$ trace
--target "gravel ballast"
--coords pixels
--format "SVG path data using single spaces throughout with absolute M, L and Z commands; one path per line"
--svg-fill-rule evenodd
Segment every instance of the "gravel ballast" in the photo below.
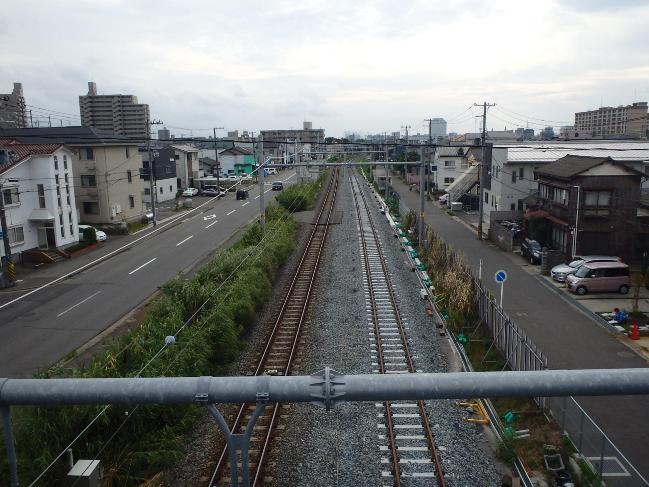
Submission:
M 275 486 L 390 485 L 390 479 L 381 480 L 380 473 L 386 467 L 381 465 L 377 424 L 381 422 L 375 403 L 338 404 L 330 413 L 316 406 L 301 404 L 284 407 L 281 435 L 275 438 L 273 451 L 267 472 Z M 310 323 L 300 355 L 301 361 L 293 374 L 312 374 L 327 365 L 343 373 L 371 373 L 373 368 L 368 338 L 368 317 L 365 306 L 356 217 L 349 180 L 346 174 L 339 184 L 336 207 L 343 215 L 341 224 L 331 226 L 324 257 L 318 276 L 316 296 L 311 305 Z M 425 312 L 425 302 L 419 295 L 420 285 L 386 219 L 379 211 L 375 198 L 362 176 L 358 174 L 359 182 L 365 193 L 375 225 L 380 234 L 382 246 L 414 356 L 415 369 L 424 372 L 444 372 L 449 370 L 452 353 L 448 339 L 439 335 L 431 319 Z M 444 467 L 448 486 L 487 487 L 500 485 L 501 474 L 496 469 L 483 427 L 465 422 L 466 412 L 452 400 L 426 402 L 430 422 Z

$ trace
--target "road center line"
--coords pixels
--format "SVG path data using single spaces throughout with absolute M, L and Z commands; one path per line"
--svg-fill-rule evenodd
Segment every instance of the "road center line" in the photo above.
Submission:
M 217 221 L 219 220 L 215 220 L 215 221 L 211 223 L 204 227 L 206 228 L 206 229 L 211 227 L 213 225 L 219 222 Z
M 270 189 L 267 190 L 263 192 L 266 193 L 267 193 L 272 190 Z
M 129 272 L 129 275 L 131 275 L 149 264 L 157 259 L 158 258 L 153 258 L 147 262 L 133 270 L 134 271 Z
M 176 244 L 176 246 L 179 246 L 185 242 L 191 239 L 192 237 L 193 239 L 193 235 L 190 236 Z
M 260 195 L 257 195 L 257 197 L 256 195 L 254 199 L 259 199 L 260 197 Z
M 59 314 L 58 313 L 57 317 L 61 317 L 62 316 L 68 312 L 84 303 L 102 292 L 101 290 L 100 290 L 89 296 L 78 303 L 68 308 Z
M 235 212 L 237 210 L 235 209 L 226 214 L 226 216 L 228 216 Z
M 249 204 L 249 201 L 243 204 L 242 203 L 242 207 L 244 207 Z

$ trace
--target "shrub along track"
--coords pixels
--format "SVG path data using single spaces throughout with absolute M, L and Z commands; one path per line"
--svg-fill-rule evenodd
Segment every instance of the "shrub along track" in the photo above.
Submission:
M 254 368 L 254 375 L 290 375 L 314 287 L 314 283 L 325 243 L 334 208 L 338 181 L 338 170 L 334 170 L 321 206 L 315 217 L 305 250 L 298 265 L 261 357 Z M 263 467 L 268 455 L 273 431 L 278 421 L 280 404 L 273 404 L 266 408 L 257 421 L 250 443 L 250 464 L 246 470 L 246 465 L 242 465 L 249 475 L 252 485 L 260 485 L 263 480 Z M 232 465 L 228 460 L 229 452 L 224 447 L 218 456 L 218 460 L 208 485 L 229 485 Z M 255 409 L 255 404 L 241 404 L 230 428 L 235 433 L 243 433 Z

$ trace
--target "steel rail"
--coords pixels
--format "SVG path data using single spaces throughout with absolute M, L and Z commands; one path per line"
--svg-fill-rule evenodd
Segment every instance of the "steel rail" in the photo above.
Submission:
M 253 375 L 258 376 L 263 373 L 276 338 L 283 325 L 287 310 L 298 286 L 298 282 L 315 243 L 318 245 L 316 252 L 316 260 L 311 273 L 306 295 L 296 329 L 294 333 L 288 360 L 283 375 L 290 375 L 294 355 L 298 345 L 302 327 L 310 299 L 313 284 L 326 238 L 328 228 L 334 206 L 338 182 L 338 171 L 336 168 L 329 181 L 322 204 L 314 220 L 314 224 L 297 267 L 283 301 L 278 315 Z M 254 473 L 253 486 L 257 483 L 262 470 L 262 464 L 265 459 L 270 442 L 271 432 L 275 426 L 278 415 L 279 403 L 274 403 L 270 422 L 264 439 L 259 461 L 257 463 Z M 227 446 L 224 446 L 208 485 L 212 486 L 221 477 L 228 464 L 227 459 L 228 455 Z M 231 430 L 236 431 L 240 429 L 250 409 L 253 405 L 245 403 L 240 406 Z M 320 225 L 321 218 L 327 209 L 325 225 Z
M 405 329 L 385 258 L 382 251 L 377 235 L 377 231 L 361 184 L 356 181 L 362 202 L 364 206 L 372 233 L 371 237 L 375 242 L 384 279 L 386 283 L 390 302 L 393 309 L 402 347 L 404 351 L 408 370 L 409 373 L 416 373 L 416 369 L 412 360 L 412 355 L 405 332 Z M 417 407 L 431 455 L 431 461 L 434 465 L 438 487 L 446 487 L 442 464 L 430 425 L 423 400 L 417 400 Z M 378 335 L 378 319 L 375 308 L 376 308 L 370 277 L 371 273 L 366 251 L 365 250 L 366 272 L 370 285 L 375 333 L 375 342 L 378 353 L 382 354 L 381 349 L 382 345 Z M 400 486 L 401 482 L 399 477 L 400 471 L 397 449 L 394 445 L 394 434 L 391 430 L 393 421 L 387 421 L 390 440 L 390 448 L 393 453 L 392 457 L 395 474 L 395 486 Z M 390 402 L 386 400 L 386 419 L 391 416 Z M 364 240 L 364 232 L 361 224 L 361 233 L 364 251 L 367 245 Z M 360 223 L 360 207 L 355 197 L 357 213 Z M 382 369 L 380 373 L 386 373 Z

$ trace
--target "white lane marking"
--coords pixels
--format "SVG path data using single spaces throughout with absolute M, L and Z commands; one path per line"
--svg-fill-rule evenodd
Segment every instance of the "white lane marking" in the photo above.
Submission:
M 136 244 L 158 233 L 162 230 L 183 218 L 186 214 L 194 212 L 214 201 L 218 197 L 212 197 L 195 208 L 191 209 L 187 213 L 171 218 L 166 222 L 155 227 L 148 233 L 94 260 L 48 282 L 37 288 L 31 290 L 5 303 L 0 305 L 0 309 L 7 307 L 29 296 L 66 279 L 82 272 L 82 271 L 91 267 L 99 262 L 103 261 L 114 255 L 124 250 L 132 247 Z
M 267 190 L 263 192 L 266 193 L 267 193 L 272 190 L 270 189 Z
M 260 197 L 260 195 L 257 195 L 257 197 L 256 195 L 254 199 L 259 199 Z
M 212 214 L 203 217 L 204 221 L 205 221 L 217 218 L 216 214 Z
M 98 291 L 86 298 L 74 305 L 68 308 L 59 314 L 58 313 L 57 317 L 61 317 L 62 316 L 68 312 L 84 303 L 102 292 L 103 291 Z
M 157 259 L 158 258 L 153 258 L 147 262 L 133 270 L 134 271 L 129 272 L 129 275 L 131 275 L 149 264 Z
M 215 221 L 209 224 L 205 227 L 206 229 L 211 227 L 213 225 L 219 222 L 217 221 L 219 220 L 215 220 Z
M 226 214 L 226 216 L 228 216 L 235 212 L 237 210 L 235 209 Z
M 288 181 L 289 180 L 295 176 L 296 176 L 296 173 L 293 173 L 293 174 L 284 180 L 284 182 Z
M 195 235 L 192 235 L 188 237 L 176 244 L 176 246 L 179 246 L 185 242 L 191 239 Z
M 242 207 L 244 207 L 249 204 L 249 201 L 243 204 L 242 203 Z

